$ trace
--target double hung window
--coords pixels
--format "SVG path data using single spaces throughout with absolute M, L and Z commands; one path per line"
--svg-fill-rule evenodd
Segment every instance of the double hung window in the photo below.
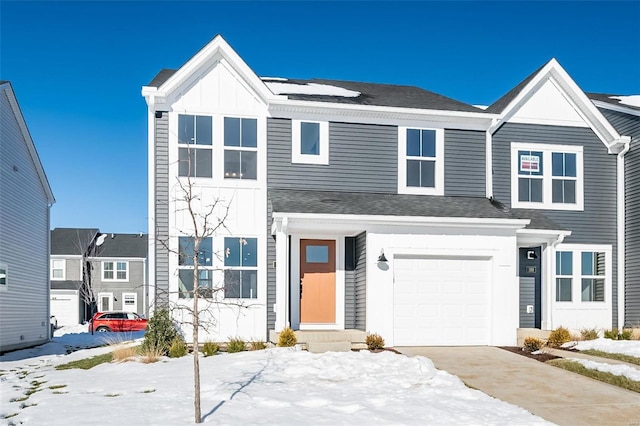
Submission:
M 257 238 L 248 238 L 226 237 L 224 240 L 224 280 L 225 298 L 257 298 Z
M 607 256 L 610 256 L 610 251 L 594 247 L 578 245 L 556 251 L 555 269 L 556 283 L 556 302 L 604 302 L 606 298 L 608 281 L 611 281 Z
M 212 178 L 212 116 L 178 115 L 178 121 L 179 166 L 178 175 L 185 177 L 197 177 Z
M 102 264 L 103 277 L 103 281 L 128 281 L 128 262 L 124 261 L 103 261 Z
M 438 195 L 443 195 L 444 187 L 444 131 L 440 129 L 429 129 L 407 128 L 400 127 L 399 132 L 399 152 L 398 177 L 399 193 Z
M 224 117 L 224 179 L 257 179 L 257 119 L 244 118 Z
M 194 288 L 194 266 L 196 258 L 198 263 L 198 293 L 200 297 L 213 297 L 213 272 L 211 267 L 213 266 L 213 251 L 212 238 L 209 237 L 201 239 L 197 253 L 195 249 L 195 239 L 192 237 L 184 237 L 179 237 L 178 263 L 179 267 L 178 274 L 178 292 L 179 298 L 193 298 Z

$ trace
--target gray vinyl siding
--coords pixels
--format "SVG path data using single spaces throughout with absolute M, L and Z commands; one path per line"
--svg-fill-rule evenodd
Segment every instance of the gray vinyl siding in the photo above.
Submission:
M 535 306 L 535 277 L 519 277 L 519 328 L 535 328 L 535 314 L 533 313 L 527 314 L 526 309 L 527 305 Z
M 564 242 L 570 244 L 609 244 L 613 246 L 612 306 L 614 327 L 617 323 L 617 277 L 617 253 L 616 246 L 617 236 L 616 213 L 616 172 L 616 156 L 607 154 L 607 150 L 591 129 L 574 127 L 506 123 L 493 136 L 492 150 L 493 162 L 493 180 L 494 196 L 506 205 L 511 203 L 511 192 L 510 188 L 511 178 L 511 142 L 555 144 L 583 146 L 584 184 L 584 211 L 569 211 L 543 210 L 544 214 L 557 223 L 564 229 L 572 231 L 571 236 L 567 237 Z
M 267 284 L 267 292 L 266 296 L 267 302 L 267 336 L 269 336 L 269 331 L 275 329 L 276 314 L 273 307 L 276 302 L 276 269 L 274 266 L 274 262 L 276 262 L 276 245 L 275 238 L 271 235 L 272 213 L 271 203 L 269 201 L 267 204 Z
M 345 271 L 345 329 L 351 329 L 355 328 L 355 277 L 356 273 L 354 269 L 350 271 Z
M 486 163 L 485 132 L 479 131 L 445 129 L 445 161 L 444 196 L 461 196 L 486 197 L 486 176 L 485 171 Z
M 70 281 L 82 281 L 81 270 L 81 259 L 65 259 L 65 280 Z
M 356 251 L 355 286 L 354 290 L 355 296 L 354 328 L 359 330 L 366 331 L 366 233 L 364 232 L 356 236 Z
M 268 152 L 268 187 L 273 188 L 283 188 L 334 191 L 397 193 L 397 150 L 398 132 L 397 127 L 391 126 L 329 122 L 329 165 L 292 164 L 291 120 L 269 118 L 267 124 Z
M 149 301 L 150 305 L 166 305 L 169 301 L 169 251 L 157 241 L 168 241 L 169 233 L 169 160 L 168 113 L 164 112 L 161 118 L 155 118 L 155 150 L 154 154 L 155 170 L 155 235 L 149 235 L 151 244 L 150 250 L 155 250 L 155 288 L 156 294 L 149 297 L 156 299 Z
M 632 137 L 630 149 L 625 156 L 625 283 L 625 326 L 640 326 L 640 117 L 609 110 L 601 109 L 602 113 L 621 135 Z
M 0 262 L 8 267 L 6 290 L 0 290 L 0 352 L 8 350 L 32 346 L 46 342 L 49 337 L 49 302 L 50 298 L 49 273 L 49 209 L 47 195 L 36 169 L 37 158 L 32 158 L 22 134 L 5 90 L 0 90 Z
M 95 295 L 97 298 L 99 293 L 113 293 L 114 298 L 113 305 L 113 310 L 124 310 L 122 293 L 137 293 L 137 303 L 136 312 L 143 314 L 145 313 L 144 299 L 145 283 L 145 270 L 146 266 L 144 260 L 134 260 L 124 258 L 120 259 L 107 259 L 108 262 L 128 262 L 128 281 L 103 281 L 102 260 L 91 260 L 92 287 Z

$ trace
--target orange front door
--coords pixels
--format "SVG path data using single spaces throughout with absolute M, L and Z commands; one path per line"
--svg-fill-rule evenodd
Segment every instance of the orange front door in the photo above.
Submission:
M 300 303 L 301 323 L 336 323 L 336 283 L 335 240 L 300 240 L 300 265 L 301 299 Z

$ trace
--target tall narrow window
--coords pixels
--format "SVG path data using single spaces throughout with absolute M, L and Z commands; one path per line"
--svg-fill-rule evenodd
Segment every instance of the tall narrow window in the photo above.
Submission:
M 543 198 L 543 154 L 539 151 L 518 151 L 518 200 L 522 202 L 542 202 Z
M 326 121 L 310 121 L 292 120 L 292 134 L 291 159 L 291 163 L 329 165 L 329 123 Z
M 178 261 L 179 269 L 178 274 L 179 298 L 192 298 L 194 291 L 194 261 L 197 255 L 199 268 L 198 273 L 199 297 L 213 297 L 213 272 L 212 268 L 213 262 L 213 254 L 212 237 L 202 238 L 199 245 L 198 253 L 195 253 L 195 239 L 192 237 L 179 237 Z
M 224 117 L 224 178 L 229 179 L 257 179 L 257 119 Z
M 568 302 L 572 301 L 572 286 L 573 264 L 573 252 L 567 251 L 558 251 L 556 254 L 556 301 L 563 302 L 567 301 Z
M 179 176 L 200 177 L 212 178 L 212 117 L 208 116 L 182 115 L 178 115 L 178 122 L 179 165 Z
M 576 157 L 575 153 L 552 152 L 552 203 L 570 203 L 572 204 L 576 202 L 576 184 L 577 178 Z
M 407 129 L 406 138 L 406 156 L 407 160 L 406 173 L 406 185 L 410 187 L 436 188 L 436 134 L 435 130 Z
M 598 252 L 588 252 L 586 251 L 581 253 L 581 300 L 584 302 L 601 302 L 605 301 L 605 254 Z
M 51 280 L 64 280 L 65 276 L 66 260 L 64 259 L 51 259 Z
M 225 270 L 224 274 L 225 298 L 257 298 L 257 238 L 236 238 L 228 237 L 224 239 L 225 252 L 224 255 L 224 262 Z

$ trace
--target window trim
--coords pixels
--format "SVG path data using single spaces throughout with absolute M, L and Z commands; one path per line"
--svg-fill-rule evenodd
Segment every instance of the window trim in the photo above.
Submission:
M 559 244 L 556 248 L 553 254 L 552 259 L 553 264 L 551 266 L 553 273 L 552 299 L 556 305 L 567 306 L 571 305 L 584 307 L 586 303 L 590 306 L 608 306 L 615 302 L 612 298 L 612 278 L 613 272 L 612 245 L 567 244 Z M 591 278 L 594 276 L 588 275 L 582 275 L 582 252 L 597 252 L 604 253 L 605 259 L 605 265 L 604 276 L 597 277 L 604 280 L 604 301 L 582 301 L 582 278 Z M 556 273 L 556 252 L 572 252 L 572 301 L 557 301 L 556 288 L 555 284 L 558 277 Z
M 7 264 L 5 263 L 0 263 L 0 269 L 1 269 L 5 271 L 5 284 L 0 285 L 0 291 L 7 291 L 9 287 L 9 268 Z
M 193 300 L 193 290 L 186 292 L 188 297 L 183 297 L 182 294 L 185 293 L 180 290 L 180 271 L 185 270 L 194 270 L 194 264 L 180 264 L 180 253 L 181 251 L 180 238 L 187 238 L 193 240 L 196 238 L 192 235 L 182 234 L 176 238 L 177 248 L 175 252 L 177 269 L 176 278 L 177 289 L 176 291 L 178 300 Z M 215 263 L 217 258 L 214 237 L 203 237 L 202 240 L 211 240 L 211 265 L 206 265 L 199 262 L 198 269 L 199 272 L 206 271 L 208 272 L 211 284 L 210 288 L 211 290 L 211 297 L 206 297 L 201 293 L 200 298 L 216 298 L 215 294 L 217 289 L 214 287 L 214 283 L 216 267 Z
M 584 211 L 584 187 L 583 146 L 533 143 L 511 142 L 511 154 L 510 159 L 511 179 L 511 207 L 516 208 L 574 211 Z M 542 152 L 542 202 L 527 202 L 518 200 L 519 196 L 518 189 L 519 189 L 518 180 L 520 176 L 518 172 L 518 151 L 537 151 Z M 575 179 L 576 185 L 575 192 L 576 202 L 571 204 L 567 203 L 554 203 L 552 200 L 552 186 L 554 178 L 552 170 L 552 153 L 570 153 L 576 155 L 576 175 Z M 563 180 L 574 179 L 565 177 L 555 177 Z
M 225 114 L 221 116 L 222 124 L 222 177 L 224 181 L 248 181 L 250 182 L 259 180 L 259 165 L 260 161 L 259 154 L 260 140 L 259 136 L 260 130 L 260 120 L 254 116 L 237 116 Z M 225 145 L 225 118 L 232 118 L 239 119 L 241 128 L 242 128 L 242 120 L 256 120 L 256 147 L 234 146 L 229 146 Z M 256 178 L 254 179 L 238 177 L 230 177 L 226 176 L 225 165 L 225 155 L 227 151 L 250 152 L 256 152 Z
M 295 120 L 291 120 L 292 129 L 291 162 L 294 164 L 306 164 L 329 165 L 329 121 L 305 120 Z M 317 155 L 301 153 L 301 123 L 315 123 L 319 124 L 319 154 Z
M 398 126 L 398 194 L 405 194 L 432 195 L 444 195 L 444 163 L 445 159 L 444 146 L 444 128 L 435 128 L 415 126 Z M 407 186 L 407 160 L 412 157 L 407 156 L 406 148 L 407 140 L 407 129 L 424 130 L 430 130 L 435 131 L 436 150 L 434 179 L 436 185 L 432 188 Z
M 222 280 L 223 298 L 229 300 L 254 300 L 258 299 L 259 269 L 259 254 L 258 256 L 260 238 L 257 236 L 227 236 L 222 238 L 223 250 L 224 255 L 222 261 Z M 256 240 L 256 266 L 246 266 L 242 265 L 238 266 L 227 266 L 225 263 L 227 257 L 226 255 L 225 238 L 240 239 L 252 239 Z M 248 298 L 242 297 L 242 293 L 240 290 L 240 297 L 227 297 L 225 289 L 226 285 L 225 281 L 225 274 L 227 270 L 236 271 L 256 271 L 256 294 L 252 297 Z
M 62 281 L 66 280 L 66 259 L 56 258 L 51 258 L 50 261 L 50 280 L 53 281 Z M 54 261 L 62 261 L 62 276 L 61 278 L 57 277 L 54 277 L 54 272 L 53 274 L 54 269 L 53 264 L 54 266 Z M 60 268 L 55 268 L 58 269 Z
M 215 142 L 215 118 L 212 114 L 188 113 L 178 113 L 175 115 L 176 141 L 178 149 L 177 162 L 178 168 L 176 172 L 177 178 L 202 179 L 213 179 L 215 167 L 214 163 L 215 159 L 213 154 Z M 207 117 L 211 117 L 212 125 L 211 144 L 181 143 L 178 136 L 180 116 L 189 116 L 196 117 L 200 116 Z M 189 154 L 192 150 L 196 156 L 195 151 L 202 150 L 207 150 L 211 156 L 211 176 L 184 176 L 180 175 L 180 149 L 187 149 Z
M 129 261 L 119 260 L 105 260 L 101 262 L 102 272 L 101 277 L 103 282 L 129 282 Z M 117 268 L 117 263 L 124 263 L 126 266 L 126 275 L 124 279 L 118 279 L 117 276 L 118 269 Z M 105 263 L 113 263 L 114 267 L 113 272 L 114 274 L 112 279 L 105 278 Z

